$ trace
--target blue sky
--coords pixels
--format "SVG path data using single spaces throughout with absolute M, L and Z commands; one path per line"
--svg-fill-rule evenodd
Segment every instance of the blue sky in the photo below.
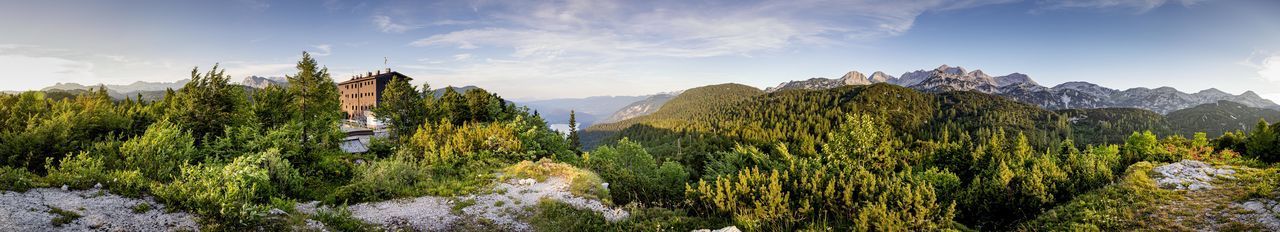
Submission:
M 1092 0 L 834 1 L 812 0 L 770 1 L 581 1 L 361 1 L 347 0 L 301 1 L 240 0 L 217 1 L 6 1 L 0 2 L 0 80 L 6 81 L 3 90 L 37 89 L 59 82 L 126 84 L 135 81 L 171 81 L 188 77 L 191 67 L 207 68 L 218 62 L 237 80 L 249 75 L 280 76 L 291 73 L 301 51 L 309 51 L 341 81 L 355 74 L 381 69 L 386 56 L 389 67 L 436 87 L 448 85 L 478 85 L 510 98 L 523 100 L 604 95 L 641 95 L 732 81 L 764 88 L 786 81 L 816 77 L 838 77 L 851 69 L 867 73 L 882 71 L 892 75 L 945 64 L 983 70 L 989 74 L 1025 73 L 1048 87 L 1067 81 L 1088 81 L 1114 88 L 1171 86 L 1189 93 L 1212 87 L 1236 94 L 1249 90 L 1280 102 L 1280 1 L 1138 0 Z

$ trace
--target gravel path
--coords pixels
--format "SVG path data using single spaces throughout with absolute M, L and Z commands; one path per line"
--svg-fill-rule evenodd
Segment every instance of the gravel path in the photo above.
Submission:
M 506 230 L 519 231 L 529 231 L 533 229 L 527 223 L 518 220 L 519 216 L 528 213 L 526 208 L 536 205 L 542 198 L 559 201 L 580 209 L 590 210 L 600 213 L 609 221 L 618 221 L 630 215 L 624 210 L 607 207 L 600 201 L 573 196 L 568 190 L 569 184 L 564 178 L 552 177 L 543 182 L 537 182 L 531 179 L 515 180 L 498 184 L 491 193 L 465 196 L 456 198 L 428 196 L 416 198 L 357 204 L 349 207 L 353 217 L 389 229 L 410 229 L 418 231 L 451 231 L 460 223 L 472 223 L 465 218 L 482 218 Z M 299 212 L 312 213 L 317 210 L 314 203 L 299 204 L 297 208 Z M 459 216 L 453 210 L 455 206 L 461 207 Z
M 136 199 L 119 196 L 97 189 L 71 191 L 55 188 L 39 188 L 20 193 L 9 191 L 0 192 L 0 230 L 7 231 L 197 231 L 199 226 L 191 215 L 184 213 L 166 213 L 162 205 L 150 199 Z M 58 216 L 50 212 L 54 208 L 77 213 L 82 217 L 60 226 L 53 225 L 52 220 Z M 146 212 L 134 213 L 132 207 L 144 202 L 152 207 Z

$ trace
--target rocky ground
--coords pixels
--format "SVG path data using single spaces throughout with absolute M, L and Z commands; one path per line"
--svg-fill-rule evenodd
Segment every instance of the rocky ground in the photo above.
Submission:
M 192 215 L 184 213 L 167 213 L 164 206 L 150 199 L 134 199 L 111 194 L 99 189 L 81 190 L 68 190 L 56 188 L 39 188 L 22 192 L 0 191 L 0 230 L 7 231 L 195 231 L 199 229 Z
M 1214 231 L 1280 231 L 1280 205 L 1273 199 L 1251 197 L 1248 193 L 1250 186 L 1265 178 L 1271 178 L 1264 175 L 1260 176 L 1261 170 L 1247 167 L 1225 166 L 1215 166 L 1198 161 L 1184 160 L 1182 161 L 1153 168 L 1153 178 L 1161 189 L 1172 190 L 1170 200 L 1156 203 L 1153 217 L 1174 218 L 1172 224 L 1160 225 L 1161 228 L 1175 230 Z
M 427 196 L 409 199 L 401 199 L 352 205 L 348 208 L 354 218 L 389 229 L 410 229 L 418 231 L 450 231 L 466 224 L 484 223 L 503 230 L 520 231 L 528 231 L 532 228 L 528 223 L 520 221 L 519 217 L 527 213 L 526 208 L 535 205 L 543 199 L 559 201 L 578 208 L 598 212 L 611 221 L 617 221 L 627 217 L 629 212 L 616 208 L 611 208 L 596 200 L 583 198 L 570 194 L 568 181 L 559 177 L 551 177 L 541 183 L 528 178 L 499 183 L 488 193 L 456 197 L 443 197 Z M 314 202 L 298 205 L 296 211 L 312 214 L 320 210 L 330 210 L 325 207 L 319 207 Z

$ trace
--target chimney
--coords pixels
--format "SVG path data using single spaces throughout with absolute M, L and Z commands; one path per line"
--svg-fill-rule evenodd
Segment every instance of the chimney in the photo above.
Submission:
M 381 70 L 378 70 L 376 71 L 377 75 L 381 75 L 381 73 L 382 75 Z
M 372 72 L 367 72 L 366 76 L 372 77 L 371 76 L 373 75 Z
M 386 68 L 386 72 L 388 73 L 392 73 L 391 72 L 390 68 Z

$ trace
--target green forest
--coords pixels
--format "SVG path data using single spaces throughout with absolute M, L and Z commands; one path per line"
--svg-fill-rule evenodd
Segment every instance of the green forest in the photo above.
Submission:
M 627 219 L 611 223 L 596 213 L 545 200 L 523 218 L 537 231 L 684 231 L 732 226 L 748 231 L 1103 231 L 1144 229 L 1151 218 L 1119 209 L 1155 199 L 1168 194 L 1148 188 L 1152 166 L 1186 159 L 1258 169 L 1259 184 L 1241 187 L 1250 196 L 1275 198 L 1280 156 L 1280 125 L 1265 111 L 1250 119 L 1210 117 L 1231 107 L 1202 106 L 1164 115 L 1137 109 L 1048 110 L 977 92 L 926 93 L 887 84 L 842 87 L 828 90 L 789 90 L 772 93 L 734 83 L 689 89 L 652 114 L 564 134 L 551 130 L 540 115 L 481 88 L 459 92 L 450 86 L 437 96 L 430 85 L 415 86 L 404 80 L 391 81 L 374 113 L 390 125 L 388 138 L 372 140 L 368 153 L 350 154 L 339 149 L 343 119 L 338 90 L 328 70 L 305 52 L 285 87 L 248 88 L 233 84 L 220 66 L 191 70 L 190 82 L 152 102 L 140 97 L 113 101 L 103 89 L 73 93 L 32 91 L 0 97 L 0 190 L 12 191 L 65 186 L 74 189 L 102 188 L 127 197 L 153 197 L 170 208 L 197 214 L 202 231 L 299 230 L 309 220 L 321 221 L 335 231 L 394 231 L 353 218 L 342 210 L 348 205 L 422 196 L 459 196 L 483 192 L 512 176 L 539 176 L 575 172 L 574 193 L 630 211 Z M 294 205 L 315 200 L 340 210 L 312 215 L 294 211 Z M 481 220 L 455 230 L 503 230 Z M 1241 120 L 1248 120 L 1249 128 L 1237 128 Z

